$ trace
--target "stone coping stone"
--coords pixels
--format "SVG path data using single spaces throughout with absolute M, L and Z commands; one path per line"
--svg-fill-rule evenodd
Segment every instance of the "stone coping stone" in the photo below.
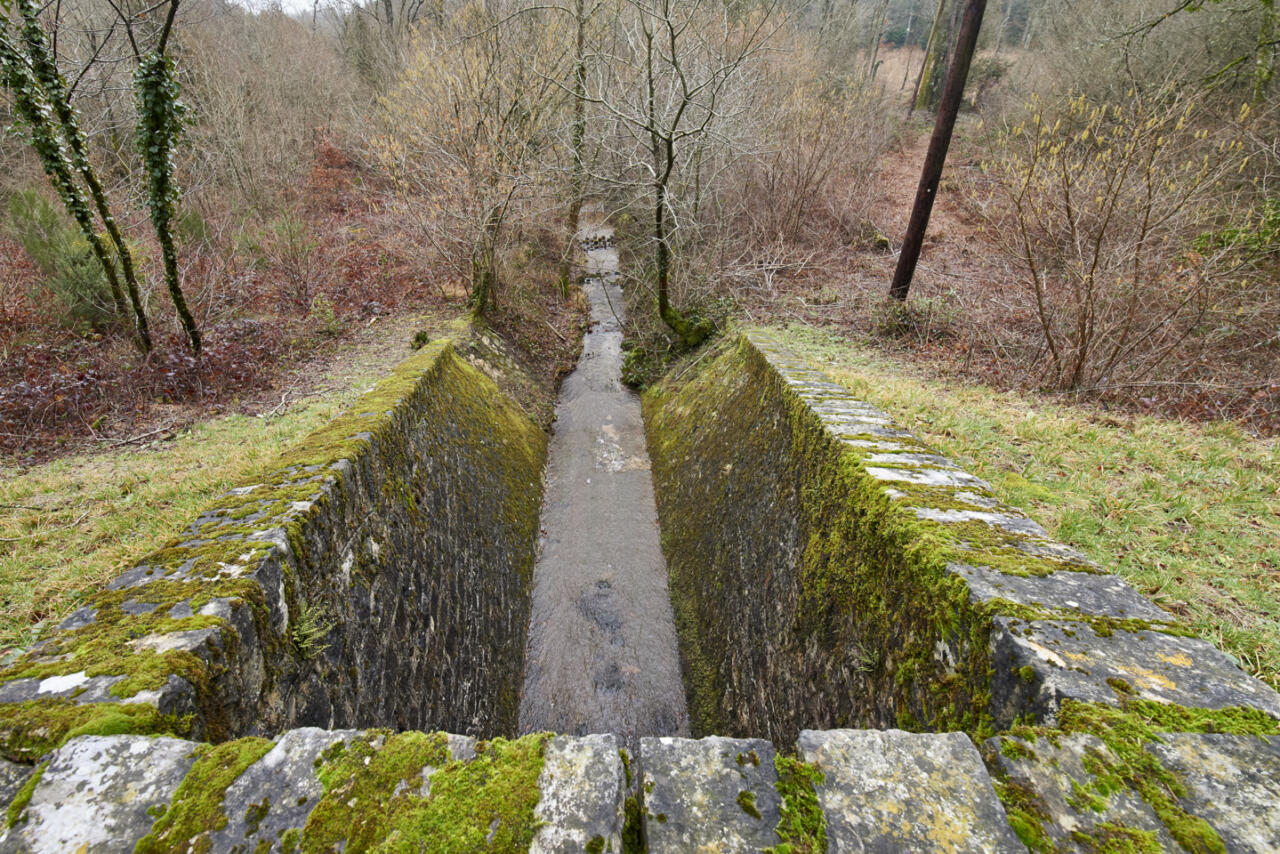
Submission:
M 1184 851 L 1148 803 L 1129 789 L 1098 777 L 1095 770 L 1114 766 L 1119 762 L 1104 742 L 1096 736 L 1079 733 L 1032 740 L 1006 735 L 989 739 L 985 748 L 991 766 L 1007 787 L 1017 791 L 1016 801 L 1034 804 L 1040 834 L 1060 852 L 1092 852 L 1105 849 L 1102 843 L 1118 838 L 1117 829 L 1142 834 L 1165 851 Z M 1176 802 L 1188 813 L 1206 821 L 1218 834 L 1228 852 L 1244 854 L 1273 854 L 1280 849 L 1280 738 L 1215 734 L 1165 733 L 1143 747 L 1155 756 L 1162 768 L 1177 779 L 1180 790 L 1172 793 Z
M 1144 598 L 1122 579 L 1109 575 L 1072 548 L 1057 541 L 1019 509 L 1003 504 L 985 483 L 942 454 L 938 454 L 872 404 L 860 399 L 764 333 L 752 331 L 744 336 L 827 431 L 859 455 L 863 472 L 881 483 L 882 492 L 923 522 L 946 526 L 984 524 L 998 536 L 999 547 L 960 540 L 956 547 L 969 553 L 965 561 L 949 560 L 944 571 L 966 583 L 973 604 L 1022 609 L 1023 613 L 994 617 L 989 637 L 993 668 L 988 712 L 999 730 L 1030 714 L 1040 722 L 1052 724 L 1064 699 L 1119 705 L 1120 697 L 1107 680 L 1122 679 L 1144 698 L 1198 708 L 1253 707 L 1280 719 L 1280 695 L 1210 644 L 1176 634 L 1176 619 Z M 996 556 L 1022 553 L 1038 563 L 1034 571 L 1020 573 L 994 568 Z M 942 638 L 937 656 L 945 665 L 963 650 L 951 640 Z M 922 498 L 935 497 L 943 506 L 922 506 Z
M 0 806 L 9 804 L 29 778 L 33 772 L 33 767 L 0 759 Z
M 304 728 L 283 733 L 269 751 L 240 775 L 228 788 L 223 803 L 228 822 L 223 829 L 209 833 L 205 838 L 211 851 L 225 851 L 241 844 L 246 851 L 255 851 L 257 846 L 278 844 L 282 836 L 291 829 L 303 827 L 323 792 L 323 788 L 317 776 L 317 761 L 323 752 L 338 742 L 349 742 L 359 734 L 359 730 L 325 730 L 317 728 Z
M 1061 852 L 1088 852 L 1094 850 L 1081 837 L 1096 839 L 1104 835 L 1109 827 L 1122 826 L 1151 834 L 1166 851 L 1181 850 L 1151 807 L 1137 794 L 1125 787 L 1104 787 L 1086 766 L 1099 767 L 1095 762 L 1115 762 L 1115 758 L 1100 738 L 1086 734 L 1073 734 L 1033 742 L 1009 736 L 992 737 L 987 743 L 990 761 L 1007 785 L 1034 797 L 1041 818 L 1040 831 Z M 1089 808 L 1082 808 L 1084 791 L 1092 795 Z
M 1025 852 L 1025 848 L 1011 828 L 983 761 L 970 739 L 962 733 L 925 734 L 891 730 L 803 730 L 797 744 L 802 760 L 815 764 L 826 778 L 816 789 L 819 803 L 825 815 L 828 851 L 873 854 L 908 851 L 932 852 Z
M 168 737 L 121 736 L 78 736 L 54 752 L 14 826 L 0 833 L 0 852 L 128 852 L 151 831 L 156 817 L 165 811 L 194 761 L 200 744 Z M 364 739 L 367 731 L 303 728 L 282 733 L 267 752 L 247 767 L 226 789 L 219 806 L 227 821 L 221 828 L 209 828 L 187 843 L 194 850 L 214 852 L 276 852 L 292 850 L 325 791 L 317 774 L 326 753 L 338 743 Z M 534 815 L 538 825 L 529 851 L 562 854 L 592 850 L 621 852 L 626 778 L 616 736 L 604 734 L 581 737 L 557 736 L 546 743 L 538 786 L 541 796 Z M 478 756 L 475 738 L 447 734 L 446 743 L 452 761 L 469 762 Z M 428 766 L 420 770 L 423 781 L 416 797 L 431 798 L 431 779 L 440 769 Z M 405 791 L 401 780 L 394 792 L 385 792 L 387 800 Z M 380 751 L 385 740 L 376 738 L 371 741 Z
M 776 788 L 775 752 L 772 743 L 761 739 L 741 739 L 712 736 L 696 740 L 672 737 L 641 738 L 640 757 L 645 838 L 650 854 L 708 851 L 729 853 L 759 851 L 778 842 L 776 833 L 781 803 Z
M 1140 595 L 1125 581 L 1117 576 L 1060 570 L 1049 575 L 1029 577 L 1000 572 L 991 568 L 952 562 L 947 567 L 947 571 L 964 579 L 969 588 L 971 601 L 982 603 L 1000 600 L 1068 614 L 1172 623 L 1171 616 Z
M 1181 806 L 1192 814 L 1203 818 L 1218 831 L 1229 852 L 1280 852 L 1280 738 L 1179 733 L 1162 735 L 1162 742 L 1147 745 L 1147 750 L 1155 754 L 1164 768 L 1178 776 L 1186 792 L 1178 797 Z
M 1145 630 L 1098 633 L 1086 623 L 995 617 L 992 635 L 992 716 L 998 729 L 1009 728 L 1020 714 L 1033 713 L 1039 723 L 1054 725 L 1063 700 L 1117 704 L 1116 679 L 1128 685 L 1133 694 L 1143 699 L 1198 708 L 1217 709 L 1240 706 L 1257 708 L 1280 720 L 1280 697 L 1265 683 L 1243 672 L 1235 662 L 1205 640 Z
M 557 736 L 546 746 L 544 768 L 539 780 L 541 799 L 535 811 L 535 817 L 543 823 L 529 850 L 535 854 L 573 854 L 587 850 L 588 846 L 599 846 L 600 851 L 621 852 L 626 790 L 625 770 L 621 760 L 619 739 L 611 733 L 579 737 Z
M 84 736 L 72 740 L 53 753 L 17 823 L 0 835 L 0 852 L 28 852 L 32 854 L 97 853 L 132 851 L 135 843 L 151 830 L 154 812 L 167 807 L 175 791 L 194 762 L 195 744 L 175 738 L 127 736 Z
M 1120 830 L 1174 852 L 1182 849 L 1143 798 L 1096 772 L 1118 760 L 1096 735 L 1060 733 L 1033 739 L 1003 735 L 985 742 L 986 763 L 964 733 L 914 733 L 897 730 L 802 730 L 796 745 L 797 757 L 823 774 L 814 790 L 831 854 L 1024 852 L 991 776 L 1014 805 L 1032 804 L 1041 839 L 1063 852 L 1104 850 Z M 778 826 L 785 805 L 778 791 L 774 746 L 765 740 L 730 738 L 643 738 L 629 778 L 615 735 L 554 736 L 545 742 L 529 851 L 542 854 L 623 852 L 627 795 L 638 796 L 638 827 L 649 852 L 758 852 L 779 845 Z M 131 852 L 174 798 L 202 745 L 167 737 L 79 736 L 51 754 L 13 827 L 0 832 L 0 852 Z M 338 743 L 372 745 L 376 756 L 389 742 L 385 731 L 302 729 L 285 732 L 227 786 L 216 806 L 224 817 L 176 846 L 210 853 L 296 851 L 309 818 L 325 794 L 319 770 L 339 752 Z M 1173 794 L 1181 808 L 1212 825 L 1230 852 L 1259 853 L 1280 851 L 1280 738 L 1162 733 L 1145 747 L 1178 782 Z M 385 801 L 405 795 L 429 800 L 439 767 L 406 768 L 386 782 Z M 445 735 L 450 760 L 468 763 L 486 748 L 467 736 Z M 352 827 L 368 817 L 353 799 L 348 805 Z

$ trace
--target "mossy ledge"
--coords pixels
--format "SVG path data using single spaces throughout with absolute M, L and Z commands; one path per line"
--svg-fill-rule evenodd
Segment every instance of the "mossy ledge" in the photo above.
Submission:
M 268 476 L 229 491 L 164 547 L 87 599 L 86 605 L 0 674 L 0 753 L 30 763 L 75 733 L 164 733 L 216 742 L 237 736 L 273 734 L 291 726 L 441 728 L 483 736 L 515 729 L 546 440 L 544 433 L 444 339 L 423 347 L 336 419 L 281 456 Z
M 1117 706 L 1129 691 L 1149 700 L 1190 707 L 1252 706 L 1280 719 L 1280 698 L 1209 644 L 1193 638 L 1124 583 L 1049 536 L 1021 512 L 1000 502 L 987 485 L 895 425 L 889 415 L 860 400 L 758 331 L 721 341 L 716 350 L 651 388 L 644 397 L 645 420 L 694 732 L 766 737 L 788 744 L 802 728 L 863 727 L 966 731 L 978 738 L 1027 720 L 1053 725 L 1064 700 Z

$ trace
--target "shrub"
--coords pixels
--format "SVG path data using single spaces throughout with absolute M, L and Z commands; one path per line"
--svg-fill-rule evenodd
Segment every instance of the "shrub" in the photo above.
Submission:
M 1082 95 L 1054 101 L 1031 100 L 1024 119 L 999 133 L 994 161 L 984 165 L 994 182 L 994 193 L 983 203 L 993 236 L 1021 272 L 1021 296 L 1039 328 L 1042 346 L 1026 358 L 1048 386 L 1064 389 L 1146 380 L 1189 345 L 1208 346 L 1232 271 L 1223 252 L 1192 252 L 1196 237 L 1205 232 L 1231 196 L 1234 180 L 1247 158 L 1235 123 L 1201 115 L 1199 102 L 1176 87 L 1164 87 L 1108 103 L 1093 102 Z
M 888 338 L 912 339 L 921 344 L 950 337 L 959 318 L 959 309 L 956 304 L 954 292 L 932 297 L 913 296 L 906 301 L 885 297 L 872 305 L 873 334 Z
M 63 306 L 63 322 L 72 327 L 86 325 L 97 328 L 109 324 L 114 318 L 110 287 L 93 253 L 88 240 L 70 220 L 41 194 L 32 189 L 12 195 L 7 206 L 7 232 L 21 245 L 40 271 L 43 284 Z
M 1239 220 L 1212 231 L 1202 234 L 1195 242 L 1195 250 L 1206 253 L 1230 249 L 1238 251 L 1249 261 L 1265 260 L 1280 253 L 1280 198 L 1266 198 L 1255 208 L 1246 212 Z
M 313 280 L 315 272 L 315 251 L 320 244 L 313 236 L 306 222 L 291 211 L 279 217 L 271 225 L 271 237 L 266 248 L 266 255 L 279 270 L 286 280 L 288 300 L 300 308 L 307 308 L 312 304 Z

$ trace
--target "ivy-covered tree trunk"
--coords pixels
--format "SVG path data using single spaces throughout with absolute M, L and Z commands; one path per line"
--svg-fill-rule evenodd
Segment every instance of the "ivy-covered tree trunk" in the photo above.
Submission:
M 0 62 L 3 66 L 5 86 L 13 93 L 17 115 L 30 128 L 30 142 L 40 158 L 44 169 L 68 211 L 84 235 L 109 284 L 117 314 L 124 315 L 126 311 L 115 261 L 97 233 L 87 199 L 75 176 L 83 180 L 114 246 L 114 257 L 118 258 L 133 312 L 139 343 L 145 353 L 152 347 L 145 310 L 141 300 L 130 251 L 111 213 L 104 189 L 88 159 L 86 141 L 70 99 L 70 93 L 52 58 L 47 39 L 39 19 L 39 6 L 32 0 L 18 0 L 18 10 L 22 20 L 20 39 L 12 38 L 7 19 L 0 19 Z
M 114 309 L 119 316 L 127 311 L 115 266 L 95 229 L 87 201 L 61 151 L 62 147 L 55 128 L 47 120 L 50 110 L 41 101 L 38 90 L 33 88 L 33 79 L 21 73 L 23 58 L 15 54 L 9 41 L 0 36 L 0 64 L 4 73 L 4 86 L 14 95 L 14 113 L 27 126 L 31 145 L 39 155 L 44 171 L 65 207 L 88 242 L 92 253 L 106 276 L 111 291 Z
M 936 108 L 940 98 L 946 70 L 951 38 L 951 18 L 948 7 L 948 0 L 939 0 L 929 38 L 925 50 L 925 55 L 912 108 L 931 111 Z
M 163 39 L 160 48 L 142 57 L 136 70 L 134 82 L 138 113 L 138 121 L 135 139 L 148 174 L 148 204 L 151 220 L 161 248 L 166 285 L 188 338 L 190 348 L 194 356 L 200 356 L 202 345 L 201 334 L 185 300 L 181 287 L 172 227 L 179 192 L 173 179 L 173 151 L 180 133 L 185 107 L 179 99 L 179 85 L 175 76 L 173 59 L 163 53 Z

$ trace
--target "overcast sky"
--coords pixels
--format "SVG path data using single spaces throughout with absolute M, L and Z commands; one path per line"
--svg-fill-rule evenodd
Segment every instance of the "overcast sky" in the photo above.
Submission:
M 311 13 L 313 6 L 312 0 L 238 0 L 242 5 L 253 10 L 262 10 L 277 4 L 287 13 L 292 14 Z

